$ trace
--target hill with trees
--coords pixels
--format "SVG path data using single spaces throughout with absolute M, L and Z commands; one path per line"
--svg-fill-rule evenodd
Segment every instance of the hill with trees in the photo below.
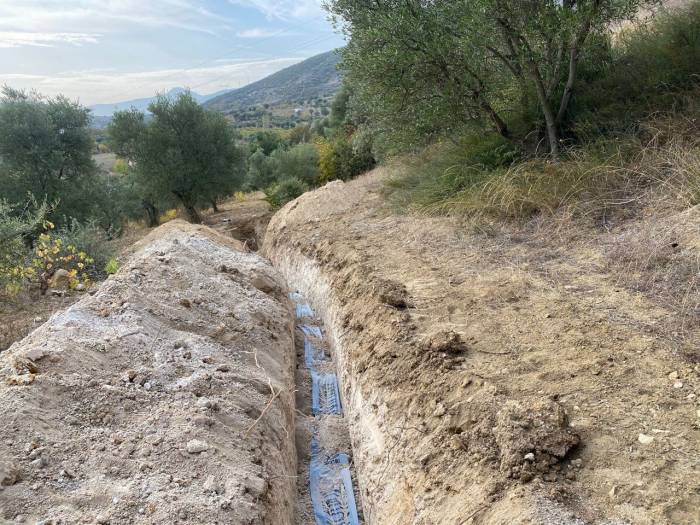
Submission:
M 204 106 L 230 114 L 235 111 L 260 105 L 300 104 L 313 99 L 328 99 L 337 91 L 341 83 L 341 77 L 336 67 L 339 59 L 337 51 L 331 51 L 312 57 L 292 66 L 286 68 L 263 79 L 236 90 L 225 93 L 206 102 Z

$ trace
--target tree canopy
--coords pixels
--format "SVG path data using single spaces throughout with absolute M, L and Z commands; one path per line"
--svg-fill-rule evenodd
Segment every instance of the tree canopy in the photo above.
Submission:
M 201 222 L 201 217 L 197 208 L 203 205 L 215 205 L 218 198 L 231 194 L 242 185 L 244 154 L 236 145 L 234 132 L 222 114 L 204 109 L 189 93 L 183 93 L 174 101 L 162 95 L 148 107 L 153 117 L 147 122 L 144 115 L 135 110 L 117 113 L 109 129 L 112 144 L 116 152 L 128 159 L 133 165 L 137 188 L 145 202 L 146 207 L 155 205 L 164 195 L 173 197 L 184 207 L 191 222 Z
M 553 156 L 558 156 L 561 135 L 576 82 L 580 57 L 585 53 L 592 33 L 607 30 L 611 24 L 631 17 L 643 5 L 654 4 L 657 0 L 439 0 L 428 2 L 421 0 L 328 0 L 326 6 L 349 37 L 349 45 L 343 50 L 341 67 L 347 71 L 346 79 L 354 89 L 354 111 L 369 115 L 374 129 L 394 136 L 401 144 L 411 146 L 438 136 L 458 133 L 465 128 L 478 129 L 490 128 L 507 138 L 513 137 L 513 128 L 526 120 L 536 129 L 519 130 L 523 135 L 538 130 Z M 532 107 L 537 108 L 535 119 L 526 119 Z
M 89 131 L 90 115 L 87 109 L 64 97 L 46 98 L 34 93 L 27 93 L 4 87 L 0 99 L 0 194 L 12 204 L 23 204 L 32 196 L 52 203 L 52 215 L 57 218 L 68 216 L 83 218 L 90 214 L 94 207 L 96 167 L 92 159 L 93 141 Z

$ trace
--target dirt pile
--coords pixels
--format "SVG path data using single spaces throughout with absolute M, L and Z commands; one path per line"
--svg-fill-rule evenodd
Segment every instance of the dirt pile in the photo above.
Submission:
M 293 319 L 282 280 L 269 263 L 256 255 L 241 251 L 242 245 L 206 229 L 176 221 L 159 228 L 141 242 L 120 272 L 104 283 L 95 295 L 85 297 L 0 355 L 0 521 L 35 523 L 291 523 L 294 508 L 296 463 L 294 446 Z
M 619 244 L 621 231 L 603 231 L 572 223 L 564 230 L 543 222 L 473 232 L 454 219 L 396 216 L 386 212 L 380 194 L 384 172 L 380 170 L 348 184 L 334 182 L 287 205 L 271 220 L 262 249 L 295 288 L 300 290 L 322 316 L 335 349 L 341 388 L 348 416 L 364 511 L 369 523 L 393 524 L 478 523 L 573 523 L 688 524 L 700 522 L 699 463 L 700 424 L 697 395 L 700 371 L 691 354 L 700 339 L 698 318 L 684 320 L 680 334 L 674 305 L 621 279 L 625 269 L 610 258 L 611 246 Z

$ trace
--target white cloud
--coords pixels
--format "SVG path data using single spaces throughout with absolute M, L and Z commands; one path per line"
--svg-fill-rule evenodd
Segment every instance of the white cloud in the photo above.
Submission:
M 113 32 L 127 25 L 135 25 L 147 27 L 170 27 L 211 33 L 213 25 L 226 26 L 232 21 L 203 8 L 191 0 L 74 0 L 70 1 L 56 0 L 32 0 L 10 1 L 1 0 L 0 5 L 0 30 L 7 31 L 48 33 L 69 32 L 83 33 L 102 32 Z
M 66 43 L 76 45 L 80 45 L 88 43 L 97 43 L 100 35 L 88 33 L 49 33 L 27 32 L 0 31 L 0 48 L 11 48 L 27 46 L 52 47 L 60 43 Z
M 326 12 L 323 10 L 321 0 L 229 0 L 230 3 L 256 9 L 269 18 L 275 18 L 283 20 L 317 18 L 322 18 Z
M 252 28 L 239 32 L 235 35 L 241 38 L 251 39 L 264 38 L 268 38 L 278 36 L 289 36 L 295 34 L 285 30 L 281 30 L 275 31 L 259 28 Z
M 12 87 L 24 89 L 34 89 L 42 94 L 51 95 L 63 94 L 87 105 L 102 103 L 110 103 L 151 96 L 178 86 L 188 87 L 197 92 L 206 94 L 226 89 L 237 88 L 260 79 L 292 64 L 299 62 L 302 58 L 281 58 L 279 59 L 252 61 L 191 69 L 176 69 L 123 73 L 101 70 L 73 71 L 51 76 L 16 74 L 2 74 L 2 80 Z

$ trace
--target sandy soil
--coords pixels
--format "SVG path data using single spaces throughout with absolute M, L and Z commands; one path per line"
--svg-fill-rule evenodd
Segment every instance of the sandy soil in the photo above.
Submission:
M 256 255 L 242 251 L 243 246 L 208 229 L 174 221 L 154 231 L 133 249 L 134 254 L 116 275 L 107 280 L 93 297 L 88 295 L 0 355 L 0 522 L 21 523 L 254 523 L 281 524 L 293 522 L 297 457 L 294 450 L 293 319 L 284 284 L 269 263 Z
M 700 524 L 700 415 L 697 395 L 700 384 L 698 281 L 700 210 L 629 220 L 598 229 L 582 224 L 549 220 L 518 226 L 475 229 L 451 219 L 389 215 L 379 194 L 383 172 L 379 171 L 347 184 L 336 182 L 301 197 L 276 214 L 267 231 L 263 250 L 288 279 L 318 307 L 334 342 L 367 521 L 376 524 L 559 523 Z

